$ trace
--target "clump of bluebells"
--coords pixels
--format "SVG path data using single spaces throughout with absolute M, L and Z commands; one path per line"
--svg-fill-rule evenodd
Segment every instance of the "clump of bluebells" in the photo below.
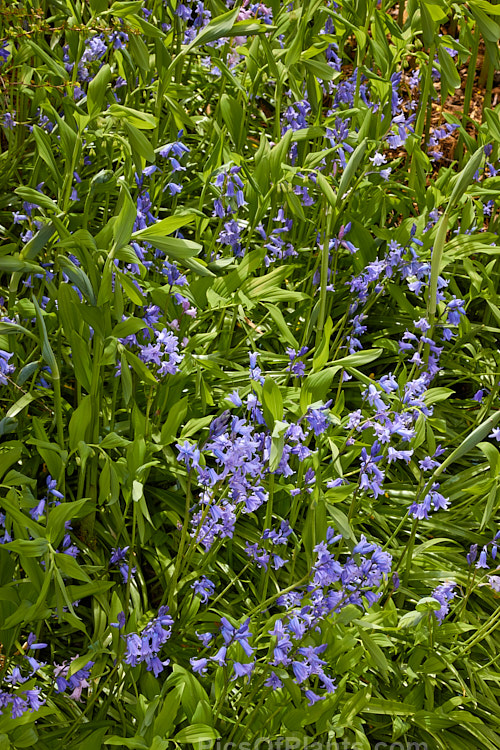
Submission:
M 454 599 L 456 595 L 455 586 L 456 588 L 456 583 L 452 582 L 445 582 L 432 591 L 432 597 L 438 601 L 441 606 L 439 609 L 434 611 L 434 615 L 440 625 L 450 610 L 450 601 Z
M 319 436 L 327 429 L 329 422 L 323 411 L 327 409 L 327 405 L 309 409 L 304 419 L 297 422 L 283 422 L 283 447 L 275 468 L 271 471 L 269 463 L 273 448 L 273 438 L 265 422 L 262 405 L 256 393 L 249 393 L 244 403 L 237 394 L 232 396 L 232 403 L 245 410 L 245 416 L 229 416 L 212 430 L 202 452 L 188 441 L 177 445 L 179 459 L 184 462 L 189 471 L 193 470 L 200 489 L 200 495 L 190 520 L 191 537 L 208 551 L 218 539 L 232 538 L 239 515 L 257 512 L 268 501 L 269 493 L 265 486 L 266 479 L 273 474 L 286 480 L 287 491 L 293 497 L 302 491 L 307 492 L 307 483 L 314 483 L 315 472 L 309 465 L 304 475 L 298 471 L 300 465 L 313 455 L 313 450 L 307 445 L 313 435 Z M 257 361 L 257 356 L 253 354 L 250 358 L 250 378 L 260 385 L 263 380 Z M 261 565 L 267 564 L 255 545 L 249 545 L 246 552 Z
M 30 633 L 15 663 L 11 662 L 3 679 L 9 686 L 10 690 L 0 689 L 0 715 L 5 715 L 9 710 L 11 718 L 20 719 L 24 714 L 36 712 L 46 704 L 48 688 L 51 682 L 56 693 L 64 693 L 69 690 L 69 699 L 78 701 L 82 700 L 82 691 L 92 686 L 89 681 L 91 669 L 94 665 L 94 661 L 89 661 L 81 668 L 69 674 L 71 664 L 78 656 L 73 657 L 68 665 L 66 661 L 61 664 L 50 665 L 37 659 L 35 655 L 38 651 L 47 649 L 47 643 L 37 643 L 35 633 Z
M 173 619 L 168 613 L 168 607 L 162 605 L 158 611 L 158 615 L 148 622 L 145 628 L 139 633 L 129 633 L 124 636 L 126 643 L 126 648 L 124 656 L 124 663 L 134 667 L 144 662 L 147 670 L 152 672 L 156 678 L 170 663 L 169 659 L 160 659 L 159 654 L 165 644 L 170 638 L 172 631 Z
M 325 670 L 327 662 L 318 657 L 327 647 L 327 642 L 317 646 L 307 645 L 312 635 L 321 630 L 321 624 L 348 605 L 370 608 L 380 596 L 379 588 L 391 571 L 391 555 L 381 549 L 377 544 L 368 542 L 364 536 L 351 555 L 345 555 L 340 560 L 336 547 L 343 537 L 329 528 L 325 540 L 314 547 L 316 560 L 309 573 L 308 583 L 294 587 L 292 591 L 277 598 L 275 605 L 281 612 L 274 619 L 274 627 L 266 633 L 269 638 L 269 657 L 264 665 L 255 661 L 249 617 L 240 626 L 232 625 L 224 616 L 218 633 L 208 632 L 197 635 L 203 646 L 203 655 L 190 658 L 193 671 L 202 674 L 210 673 L 218 667 L 224 666 L 233 679 L 243 678 L 247 682 L 265 675 L 265 685 L 276 689 L 283 688 L 283 679 L 290 678 L 299 685 L 310 705 L 334 692 L 336 683 Z M 282 522 L 279 531 L 265 530 L 261 538 L 273 540 L 273 544 L 285 544 L 292 530 L 287 522 Z M 317 682 L 315 678 L 319 678 L 321 690 L 312 689 L 311 681 Z M 265 634 L 261 633 L 260 643 Z
M 476 569 L 489 569 L 488 561 L 494 562 L 496 560 L 498 548 L 498 541 L 500 538 L 500 531 L 495 534 L 493 539 L 488 542 L 482 547 L 478 558 L 478 544 L 475 543 L 471 545 L 466 557 L 469 565 L 475 564 Z

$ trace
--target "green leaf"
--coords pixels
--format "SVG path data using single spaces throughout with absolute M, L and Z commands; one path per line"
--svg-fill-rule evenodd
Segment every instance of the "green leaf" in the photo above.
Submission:
M 265 380 L 262 390 L 262 401 L 264 417 L 269 428 L 273 430 L 275 420 L 282 420 L 283 416 L 283 401 L 280 390 L 276 383 L 269 377 L 265 379 Z
M 322 369 L 328 360 L 329 354 L 331 333 L 333 329 L 333 322 L 330 316 L 328 317 L 325 323 L 321 341 L 317 351 L 315 353 L 313 359 L 313 371 L 315 372 Z
M 181 262 L 185 262 L 197 255 L 201 252 L 202 246 L 194 241 L 178 238 L 161 236 L 154 234 L 149 234 L 146 238 L 140 237 L 164 252 L 173 259 Z
M 439 45 L 438 54 L 441 70 L 441 96 L 443 103 L 449 94 L 453 94 L 455 90 L 461 86 L 461 79 L 454 62 L 452 58 L 443 45 Z
M 108 63 L 102 65 L 97 73 L 88 86 L 87 101 L 88 114 L 91 120 L 99 114 L 102 110 L 107 87 L 111 79 L 111 69 Z
M 500 38 L 500 25 L 486 15 L 476 2 L 471 4 L 471 11 L 479 27 L 481 34 L 486 42 L 496 44 Z
M 36 311 L 36 315 L 42 343 L 42 356 L 51 369 L 52 376 L 55 380 L 59 378 L 59 370 L 56 359 L 50 344 L 42 312 L 35 296 L 33 296 L 32 299 Z
M 129 242 L 132 232 L 133 226 L 137 217 L 137 208 L 130 196 L 128 189 L 123 186 L 120 193 L 121 207 L 116 222 L 113 227 L 113 237 L 116 247 L 120 248 Z
M 112 336 L 118 338 L 124 338 L 130 335 L 135 334 L 141 331 L 147 330 L 148 327 L 146 323 L 143 319 L 132 317 L 130 317 L 125 320 L 121 321 L 115 325 L 112 332 Z
M 500 117 L 498 112 L 485 107 L 483 111 L 486 121 L 488 125 L 488 132 L 489 136 L 493 136 L 496 141 L 500 142 Z M 500 6 L 497 6 L 499 10 L 500 14 Z
M 452 464 L 468 453 L 474 448 L 490 433 L 500 420 L 500 411 L 498 411 L 480 425 L 466 438 L 460 444 L 434 471 L 429 483 L 431 483 L 444 471 Z
M 20 252 L 20 257 L 26 260 L 34 260 L 44 247 L 53 235 L 55 231 L 54 224 L 50 223 L 48 224 L 44 224 L 41 228 L 23 248 Z
M 96 305 L 96 299 L 93 287 L 87 275 L 83 270 L 83 269 L 77 266 L 68 258 L 62 255 L 58 255 L 58 263 L 73 283 L 82 293 L 92 305 Z
M 441 608 L 441 603 L 432 597 L 424 597 L 417 602 L 416 607 L 416 612 L 423 612 L 436 611 Z
M 282 175 L 282 164 L 286 159 L 292 141 L 293 131 L 291 130 L 286 131 L 279 142 L 269 151 L 269 163 L 272 180 L 277 183 Z
M 17 540 L 10 542 L 4 543 L 3 548 L 6 549 L 11 550 L 25 557 L 42 557 L 48 550 L 48 540 L 43 538 L 39 538 L 32 540 Z
M 336 208 L 337 202 L 337 196 L 329 183 L 326 178 L 321 172 L 317 172 L 316 175 L 317 184 L 332 208 Z
M 222 116 L 235 145 L 237 150 L 241 146 L 242 136 L 245 121 L 245 114 L 243 108 L 238 100 L 224 92 L 220 100 L 220 107 Z
M 19 414 L 22 411 L 31 403 L 38 397 L 29 393 L 26 393 L 18 399 L 8 410 L 6 414 L 6 418 L 13 418 Z
M 47 524 L 47 536 L 50 542 L 56 547 L 65 531 L 64 525 L 67 521 L 80 518 L 86 514 L 89 510 L 88 499 L 84 498 L 77 501 L 63 503 L 51 509 L 48 515 Z
M 14 192 L 18 195 L 25 201 L 32 203 L 48 210 L 54 211 L 55 213 L 59 213 L 59 209 L 55 202 L 50 198 L 37 190 L 26 187 L 18 187 Z
M 356 172 L 365 152 L 367 143 L 367 139 L 364 139 L 356 148 L 351 155 L 342 175 L 337 194 L 337 203 L 340 204 L 340 202 L 344 200 L 345 195 L 350 188 Z
M 282 457 L 284 446 L 284 437 L 289 425 L 287 422 L 283 422 L 279 420 L 275 420 L 273 425 L 270 456 L 269 463 L 269 470 L 272 472 L 277 469 Z
M 368 364 L 378 359 L 383 352 L 383 349 L 379 348 L 369 349 L 353 353 L 337 360 L 335 360 L 335 365 L 341 365 L 344 367 L 358 367 L 361 365 Z
M 69 423 L 69 446 L 71 451 L 75 451 L 80 441 L 88 442 L 87 435 L 92 419 L 92 397 L 90 395 L 83 397 L 79 406 L 74 410 Z
M 99 448 L 106 448 L 107 450 L 118 447 L 125 447 L 130 444 L 130 441 L 114 432 L 112 432 L 107 434 L 99 444 Z
M 34 53 L 38 55 L 45 63 L 50 72 L 64 80 L 68 79 L 68 74 L 63 66 L 58 64 L 54 58 L 54 53 L 50 55 L 31 39 L 27 38 L 23 40 L 27 46 L 31 47 Z
M 158 123 L 157 118 L 149 113 L 134 109 L 118 104 L 112 104 L 105 112 L 106 115 L 112 116 L 118 118 L 122 118 L 126 120 L 135 127 L 141 129 L 150 130 L 156 128 Z
M 144 739 L 140 738 L 141 737 L 131 738 L 124 737 L 113 735 L 109 737 L 104 737 L 103 741 L 105 745 L 106 744 L 115 746 L 124 747 L 134 750 L 149 750 L 149 746 Z
M 321 60 L 311 59 L 302 59 L 301 61 L 308 70 L 317 78 L 324 81 L 330 81 L 339 78 L 341 74 L 325 62 Z
M 300 403 L 302 412 L 305 413 L 309 405 L 314 402 L 326 400 L 326 396 L 332 382 L 334 376 L 342 369 L 341 365 L 334 365 L 336 366 L 326 368 L 318 372 L 309 374 L 304 381 L 301 388 Z
M 142 38 L 138 35 L 133 34 L 129 36 L 128 47 L 132 57 L 142 71 L 146 72 L 150 69 L 148 48 Z
M 63 553 L 54 553 L 54 559 L 57 567 L 63 574 L 75 579 L 90 583 L 91 579 L 81 566 L 71 555 Z
M 140 156 L 151 163 L 155 161 L 155 153 L 152 144 L 144 134 L 135 126 L 125 120 L 124 123 L 124 127 L 132 147 Z
M 176 438 L 178 431 L 186 416 L 188 409 L 189 398 L 185 397 L 175 402 L 169 409 L 167 416 L 161 430 L 161 442 L 164 446 L 170 443 Z
M 188 742 L 193 744 L 202 741 L 216 740 L 219 736 L 219 733 L 211 727 L 204 724 L 193 724 L 185 728 L 176 734 L 174 738 L 176 742 Z
M 53 155 L 51 142 L 48 134 L 37 125 L 33 125 L 33 132 L 37 146 L 37 151 L 40 156 L 47 165 L 56 181 L 58 182 L 60 174 Z
M 283 339 L 292 347 L 297 350 L 300 348 L 298 342 L 292 333 L 280 309 L 276 306 L 269 302 L 265 302 L 265 306 Z
M 130 370 L 126 360 L 124 352 L 122 352 L 120 360 L 121 367 L 121 371 L 120 378 L 122 386 L 123 394 L 123 398 L 126 405 L 128 405 L 131 399 L 132 395 L 132 378 Z
M 123 351 L 126 359 L 140 378 L 142 382 L 152 385 L 156 385 L 159 383 L 143 361 L 137 357 L 134 353 L 124 348 Z
M 474 175 L 479 168 L 484 158 L 484 153 L 482 148 L 479 148 L 471 157 L 466 165 L 454 180 L 452 192 L 446 209 L 446 213 L 449 213 L 457 201 L 462 197 L 473 178 Z
M 36 264 L 23 260 L 20 255 L 10 255 L 8 256 L 0 256 L 0 270 L 9 273 L 19 272 L 32 273 L 44 273 L 44 269 Z
M 121 0 L 112 3 L 111 7 L 104 12 L 103 15 L 107 15 L 112 14 L 124 19 L 141 11 L 143 4 L 142 0 Z
M 131 277 L 125 273 L 118 271 L 116 274 L 124 291 L 128 298 L 130 300 L 135 304 L 141 306 L 145 304 L 145 300 L 141 292 L 134 283 Z
M 17 463 L 22 453 L 22 447 L 18 445 L 8 450 L 0 452 L 0 480 L 8 470 L 13 464 Z
M 84 340 L 75 330 L 68 336 L 71 346 L 72 360 L 76 379 L 89 394 L 91 389 L 92 367 L 88 344 Z
M 208 43 L 229 35 L 240 11 L 239 5 L 233 9 L 223 14 L 210 21 L 198 34 L 183 51 L 184 54 L 188 54 L 194 48 Z
M 195 220 L 197 214 L 191 213 L 185 213 L 187 214 L 175 215 L 163 219 L 150 226 L 136 232 L 132 235 L 132 239 L 152 242 L 151 238 L 157 238 L 161 239 Z
M 414 627 L 421 621 L 424 616 L 422 612 L 412 611 L 414 612 L 407 612 L 400 618 L 398 626 L 400 628 L 405 628 Z

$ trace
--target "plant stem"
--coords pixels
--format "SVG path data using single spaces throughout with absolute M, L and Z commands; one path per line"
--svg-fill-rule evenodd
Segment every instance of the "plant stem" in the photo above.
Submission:
M 476 22 L 473 39 L 473 44 L 467 72 L 466 83 L 464 95 L 464 101 L 462 115 L 462 126 L 465 130 L 466 120 L 470 111 L 470 107 L 477 63 L 480 39 L 480 33 L 479 26 Z M 464 153 L 464 141 L 461 135 L 457 141 L 456 154 L 461 167 Z
M 183 560 L 183 554 L 187 536 L 190 517 L 191 495 L 191 474 L 188 472 L 185 503 L 185 511 L 183 524 L 179 546 L 176 557 L 176 561 L 170 582 L 169 584 L 170 590 L 168 597 L 168 605 L 171 612 L 174 611 L 173 608 L 176 591 L 177 580 Z
M 331 229 L 332 211 L 330 206 L 325 203 L 325 216 L 323 240 L 321 255 L 320 297 L 319 306 L 319 313 L 318 324 L 316 334 L 316 348 L 320 343 L 326 315 L 326 307 L 329 263 L 329 248 Z

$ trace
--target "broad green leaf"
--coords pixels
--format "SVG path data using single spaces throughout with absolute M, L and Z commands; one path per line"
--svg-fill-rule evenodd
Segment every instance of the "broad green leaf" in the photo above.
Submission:
M 134 223 L 137 217 L 137 208 L 130 196 L 128 189 L 123 186 L 120 193 L 121 203 L 121 207 L 116 222 L 113 227 L 113 237 L 116 247 L 120 248 L 129 242 L 131 236 Z
M 203 724 L 194 724 L 183 729 L 175 735 L 176 742 L 187 742 L 193 744 L 203 741 L 216 740 L 219 736 L 218 732 L 211 727 Z
M 145 363 L 141 360 L 132 352 L 124 348 L 123 352 L 126 359 L 140 378 L 142 382 L 152 385 L 157 385 L 157 380 L 148 368 Z
M 132 235 L 132 239 L 147 241 L 152 242 L 151 238 L 163 238 L 167 235 L 171 234 L 180 228 L 194 221 L 196 216 L 193 212 L 184 214 L 167 217 L 144 229 L 137 231 Z
M 101 66 L 96 76 L 93 78 L 88 87 L 87 100 L 88 113 L 91 119 L 97 116 L 102 110 L 107 87 L 111 79 L 111 69 L 108 63 Z
M 39 56 L 45 63 L 49 71 L 63 80 L 68 79 L 68 74 L 63 66 L 56 62 L 54 55 L 50 55 L 41 47 L 31 39 L 27 38 L 25 42 L 28 46 L 32 48 L 33 52 Z
M 36 311 L 36 316 L 40 333 L 42 354 L 43 358 L 50 367 L 52 376 L 55 380 L 59 378 L 59 368 L 52 348 L 49 339 L 42 312 L 35 296 L 32 298 Z
M 124 120 L 124 127 L 131 145 L 133 149 L 138 153 L 140 157 L 151 163 L 155 161 L 155 153 L 152 145 L 150 141 L 140 129 L 130 123 L 126 120 Z
M 239 14 L 240 10 L 239 5 L 233 9 L 211 20 L 197 35 L 187 47 L 183 50 L 184 54 L 188 53 L 194 48 L 217 40 L 222 37 L 228 36 Z
M 150 130 L 156 128 L 158 123 L 157 118 L 149 113 L 118 104 L 112 104 L 105 112 L 106 115 L 125 119 L 132 125 L 139 129 Z
M 365 138 L 356 148 L 350 156 L 341 178 L 337 194 L 337 204 L 344 200 L 345 195 L 350 188 L 357 170 L 363 157 L 367 145 L 367 141 Z
M 39 191 L 28 187 L 18 187 L 14 192 L 24 200 L 54 212 L 59 213 L 59 208 L 53 200 Z

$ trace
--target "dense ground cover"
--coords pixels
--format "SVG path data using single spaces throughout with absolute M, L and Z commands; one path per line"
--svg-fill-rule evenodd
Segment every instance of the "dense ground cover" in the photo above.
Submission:
M 1 155 L 0 462 L 0 748 L 214 748 L 218 739 L 239 743 L 283 739 L 282 747 L 376 748 L 378 743 L 418 743 L 419 748 L 500 748 L 497 540 L 500 466 L 498 245 L 499 127 L 495 72 L 498 64 L 499 7 L 484 0 L 424 2 L 392 7 L 390 3 L 317 1 L 256 3 L 78 0 L 23 0 L 0 4 Z

